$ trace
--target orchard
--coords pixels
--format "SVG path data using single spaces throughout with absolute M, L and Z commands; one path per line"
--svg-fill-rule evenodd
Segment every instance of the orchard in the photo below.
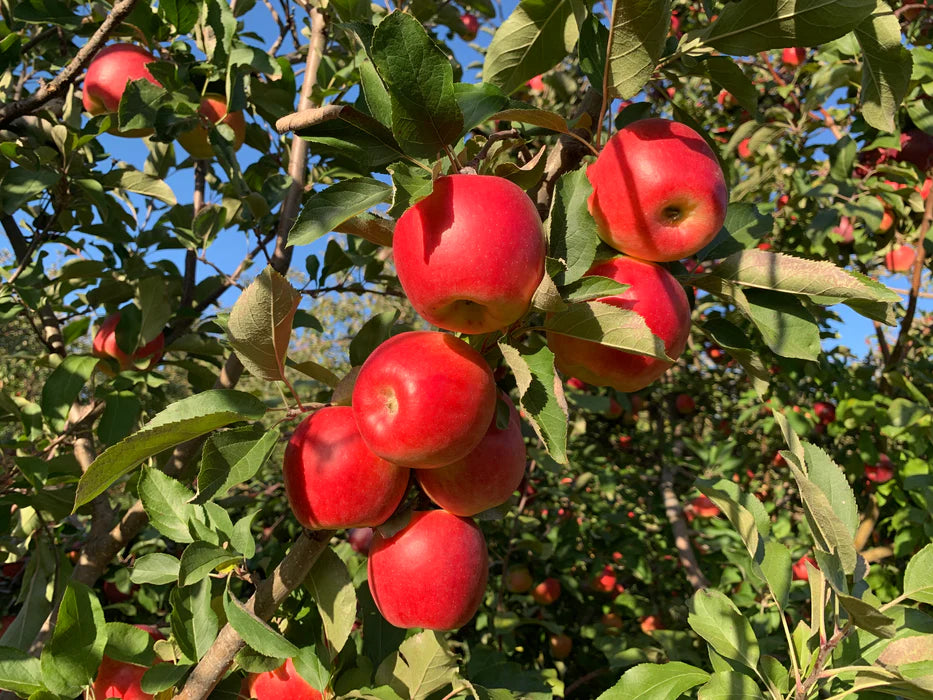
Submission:
M 349 0 L 5 0 L 0 5 L 0 687 L 3 698 L 432 699 L 933 698 L 933 238 L 933 6 L 926 0 L 615 0 L 611 2 L 447 0 L 374 4 Z

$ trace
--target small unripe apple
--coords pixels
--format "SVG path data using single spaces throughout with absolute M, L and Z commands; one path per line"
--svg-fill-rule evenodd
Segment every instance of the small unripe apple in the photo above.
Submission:
M 500 431 L 494 415 L 485 435 L 474 449 L 464 457 L 440 468 L 417 470 L 416 476 L 424 492 L 438 505 L 455 515 L 472 516 L 506 502 L 519 486 L 525 473 L 526 451 L 518 413 L 508 396 L 500 391 L 500 399 L 507 404 L 509 413 L 508 425 Z
M 916 258 L 916 251 L 912 246 L 902 245 L 889 251 L 885 257 L 885 264 L 889 271 L 893 273 L 901 273 L 910 271 Z
M 808 581 L 808 570 L 806 564 L 808 562 L 815 568 L 819 568 L 815 560 L 808 556 L 802 556 L 792 565 L 792 576 L 793 580 L 802 581 Z
M 442 510 L 415 512 L 409 524 L 391 537 L 384 537 L 377 532 L 370 547 L 368 567 L 369 586 L 378 609 L 390 624 L 404 628 L 420 627 L 435 630 L 451 630 L 463 626 L 473 617 L 482 601 L 488 575 L 488 557 L 485 539 L 480 529 L 472 520 L 458 517 Z
M 104 655 L 96 674 L 94 682 L 87 693 L 87 698 L 97 700 L 107 698 L 120 698 L 124 700 L 153 700 L 155 695 L 144 693 L 141 688 L 141 681 L 143 676 L 150 668 L 122 661 L 118 661 Z M 134 625 L 145 631 L 155 640 L 161 640 L 165 637 L 154 627 L 149 625 Z
M 607 277 L 631 286 L 617 295 L 599 298 L 600 302 L 633 311 L 643 317 L 649 329 L 663 340 L 667 356 L 676 359 L 684 350 L 690 330 L 690 311 L 686 294 L 678 282 L 663 267 L 625 256 L 621 256 L 594 265 L 586 274 Z M 548 332 L 548 344 L 555 356 L 557 367 L 566 375 L 572 375 L 597 386 L 611 386 L 620 391 L 629 392 L 640 390 L 661 376 L 673 364 L 667 361 L 626 352 L 590 341 Z
M 622 252 L 643 260 L 660 262 L 678 260 L 694 254 L 710 242 L 720 230 L 724 221 L 728 202 L 728 193 L 724 176 L 714 153 L 699 134 L 683 124 L 662 119 L 647 119 L 634 122 L 619 130 L 607 143 L 586 174 L 594 190 L 588 201 L 589 210 L 596 220 L 600 237 L 609 245 Z
M 524 315 L 543 276 L 546 249 L 543 225 L 534 203 L 521 188 L 504 178 L 478 175 L 452 175 L 436 179 L 432 193 L 405 211 L 397 222 L 393 236 L 393 252 L 399 281 L 412 306 L 426 320 L 443 329 L 472 334 L 490 332 L 506 328 Z
M 121 317 L 121 313 L 117 312 L 107 317 L 94 337 L 92 344 L 93 355 L 102 359 L 111 359 L 116 361 L 121 370 L 135 369 L 140 366 L 143 371 L 149 371 L 158 364 L 161 359 L 164 346 L 164 336 L 161 332 L 150 342 L 135 350 L 132 354 L 128 354 L 121 349 L 118 344 L 116 331 Z M 112 376 L 112 372 L 106 363 L 100 363 L 101 370 Z M 146 365 L 142 364 L 148 357 L 149 361 Z
M 510 568 L 506 575 L 506 579 L 505 586 L 508 591 L 514 593 L 524 593 L 531 589 L 533 582 L 531 575 L 527 567 L 521 566 Z
M 463 27 L 462 37 L 467 41 L 471 41 L 476 38 L 479 28 L 479 21 L 477 17 L 470 13 L 465 13 L 461 16 L 461 20 Z
M 548 641 L 551 656 L 558 661 L 566 658 L 571 654 L 573 644 L 571 638 L 564 634 L 551 634 Z
M 352 407 L 362 439 L 375 454 L 395 464 L 418 468 L 435 468 L 444 466 L 464 457 L 477 446 L 489 427 L 495 412 L 496 392 L 492 371 L 479 353 L 463 341 L 449 334 L 427 331 L 413 331 L 393 336 L 376 348 L 361 367 L 352 395 Z
M 547 578 L 532 589 L 532 597 L 534 601 L 541 605 L 550 605 L 557 601 L 561 593 L 561 586 L 559 581 L 554 578 Z
M 360 436 L 351 408 L 347 406 L 332 406 L 320 409 L 303 420 L 290 439 L 285 451 L 283 466 L 284 485 L 289 504 L 296 518 L 304 527 L 312 529 L 334 529 L 380 525 L 388 519 L 402 500 L 408 483 L 409 471 L 375 455 L 367 447 Z
M 781 58 L 783 65 L 790 67 L 796 67 L 803 63 L 806 58 L 806 49 L 802 47 L 790 47 L 783 49 Z
M 132 44 L 116 43 L 108 46 L 99 51 L 88 66 L 82 89 L 82 102 L 86 111 L 93 116 L 108 113 L 116 113 L 128 82 L 144 78 L 154 85 L 160 86 L 159 82 L 153 77 L 146 66 L 158 59 L 147 50 Z M 121 132 L 115 126 L 110 130 L 114 135 L 129 137 L 145 136 L 152 133 L 152 129 L 143 129 L 129 130 Z
M 214 151 L 209 139 L 209 129 L 214 125 L 220 123 L 228 125 L 234 132 L 233 150 L 238 150 L 243 144 L 245 140 L 246 126 L 245 118 L 242 111 L 227 112 L 227 99 L 222 95 L 214 93 L 207 93 L 202 98 L 197 112 L 201 119 L 202 124 L 189 131 L 179 134 L 177 138 L 179 144 L 195 159 L 207 159 L 213 157 Z
M 300 676 L 294 666 L 292 659 L 287 659 L 280 667 L 274 670 L 251 675 L 247 683 L 249 697 L 260 700 L 321 700 L 323 695 Z
M 689 415 L 695 412 L 696 406 L 694 399 L 690 395 L 683 393 L 677 395 L 675 402 L 675 407 L 678 413 L 682 415 Z

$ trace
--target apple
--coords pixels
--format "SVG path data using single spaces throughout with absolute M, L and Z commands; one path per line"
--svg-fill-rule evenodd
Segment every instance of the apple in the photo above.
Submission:
M 683 393 L 677 395 L 675 402 L 675 407 L 678 413 L 682 415 L 689 415 L 695 412 L 696 406 L 694 399 L 690 395 Z
M 390 624 L 404 628 L 418 627 L 435 630 L 451 630 L 461 627 L 473 617 L 482 601 L 488 577 L 488 554 L 483 533 L 472 520 L 459 517 L 442 510 L 415 512 L 407 526 L 391 537 L 385 537 L 377 531 L 370 548 L 368 567 L 369 586 L 378 609 Z
M 914 128 L 903 131 L 900 137 L 900 149 L 894 153 L 893 160 L 910 163 L 925 171 L 933 165 L 933 136 L 921 130 Z
M 724 176 L 714 153 L 699 134 L 684 124 L 657 118 L 636 121 L 619 130 L 607 143 L 586 173 L 593 189 L 588 202 L 589 210 L 597 222 L 600 238 L 613 248 L 642 260 L 659 262 L 679 260 L 694 254 L 710 242 L 720 230 L 724 221 L 728 202 L 728 192 Z
M 505 587 L 509 592 L 516 593 L 524 593 L 531 589 L 533 584 L 533 580 L 529 571 L 525 566 L 511 567 L 506 575 Z
M 228 125 L 234 132 L 233 150 L 238 150 L 243 144 L 245 140 L 246 124 L 242 111 L 227 112 L 227 98 L 221 94 L 207 93 L 202 98 L 197 112 L 201 119 L 202 123 L 191 130 L 179 134 L 177 138 L 179 144 L 195 159 L 209 159 L 215 154 L 209 139 L 209 129 L 214 125 L 221 123 Z
M 621 435 L 618 439 L 618 443 L 620 448 L 624 451 L 630 451 L 632 448 L 633 438 L 629 435 Z
M 586 274 L 603 276 L 631 286 L 620 294 L 597 299 L 603 303 L 631 310 L 643 317 L 649 329 L 663 340 L 667 355 L 676 359 L 684 350 L 690 330 L 690 311 L 686 293 L 673 276 L 660 266 L 630 257 L 620 256 L 594 265 Z M 673 364 L 668 361 L 630 353 L 586 340 L 549 332 L 548 345 L 555 355 L 557 367 L 566 375 L 576 376 L 591 384 L 612 387 L 620 391 L 629 392 L 640 390 L 661 376 Z
M 419 468 L 438 468 L 463 458 L 477 446 L 486 433 L 495 413 L 496 390 L 491 370 L 479 353 L 463 341 L 449 334 L 430 331 L 412 331 L 396 335 L 379 345 L 361 366 L 352 394 L 352 409 L 363 441 L 375 454 L 397 465 Z
M 621 618 L 618 614 L 611 612 L 602 615 L 601 622 L 605 627 L 612 629 L 621 629 L 623 626 L 623 622 Z
M 364 555 L 368 554 L 369 549 L 373 536 L 373 529 L 370 527 L 353 528 L 348 531 L 348 540 L 353 550 Z
M 805 61 L 806 57 L 806 49 L 802 47 L 790 47 L 783 49 L 781 58 L 783 65 L 790 67 L 797 67 Z
M 886 233 L 891 229 L 895 222 L 895 218 L 893 210 L 885 204 L 881 222 L 879 226 L 879 233 L 884 234 Z M 881 197 L 878 197 L 879 201 L 885 202 Z
M 397 222 L 393 236 L 393 251 L 398 278 L 405 293 L 415 310 L 430 323 L 444 329 L 471 334 L 493 332 L 507 327 L 518 320 L 527 312 L 535 291 L 543 278 L 546 247 L 543 225 L 534 203 L 521 188 L 504 178 L 482 175 L 451 175 L 436 179 L 432 193 L 405 211 Z
M 82 103 L 86 111 L 93 116 L 108 113 L 116 113 L 128 82 L 144 78 L 156 86 L 162 85 L 148 71 L 147 64 L 154 62 L 158 59 L 146 49 L 132 44 L 116 43 L 108 46 L 99 51 L 88 66 L 82 89 Z M 139 137 L 153 133 L 152 129 L 136 129 L 121 132 L 115 126 L 109 131 L 114 135 L 126 137 Z
M 611 565 L 606 565 L 603 569 L 591 582 L 591 587 L 595 592 L 609 594 L 613 592 L 617 583 L 617 579 Z
M 539 74 L 528 80 L 525 84 L 534 92 L 542 92 L 547 88 L 543 80 L 542 75 Z
M 566 658 L 571 654 L 573 644 L 571 638 L 564 634 L 553 634 L 549 636 L 548 642 L 551 656 L 558 661 Z
M 474 15 L 469 13 L 465 13 L 461 16 L 461 20 L 463 27 L 463 38 L 467 41 L 471 41 L 476 38 L 479 28 L 479 19 Z
M 802 556 L 792 565 L 792 579 L 798 581 L 808 581 L 808 572 L 806 564 L 809 562 L 811 566 L 818 569 L 816 561 L 812 558 L 808 556 Z
M 578 378 L 574 377 L 569 377 L 566 381 L 567 386 L 574 389 L 582 391 L 586 389 L 586 384 Z
M 125 593 L 119 589 L 114 581 L 105 581 L 102 587 L 103 592 L 105 597 L 110 604 L 116 604 L 126 602 L 133 599 L 133 593 L 139 589 L 139 585 L 133 584 L 130 589 L 129 592 Z
M 730 109 L 736 106 L 737 102 L 734 96 L 728 90 L 722 89 L 717 96 L 717 103 L 725 109 Z
M 150 668 L 126 662 L 116 660 L 104 655 L 96 674 L 95 679 L 87 694 L 87 698 L 97 700 L 108 698 L 120 698 L 124 700 L 153 700 L 155 695 L 144 693 L 141 688 L 141 681 L 143 676 Z M 165 638 L 154 626 L 146 625 L 134 625 L 138 628 L 148 632 L 154 640 L 161 640 Z
M 696 516 L 705 518 L 716 517 L 720 514 L 720 509 L 707 495 L 702 495 L 690 500 L 689 505 L 692 511 Z
M 833 233 L 838 237 L 841 243 L 848 244 L 852 243 L 854 240 L 854 228 L 851 218 L 843 216 L 840 220 L 839 224 L 833 229 Z
M 642 633 L 649 634 L 653 631 L 667 629 L 658 616 L 654 615 L 648 615 L 640 618 L 639 623 Z
M 814 412 L 817 418 L 821 423 L 826 424 L 834 422 L 836 417 L 836 412 L 835 407 L 832 403 L 821 401 L 814 402 Z
M 606 410 L 605 414 L 607 418 L 614 419 L 621 417 L 623 410 L 622 406 L 615 399 L 610 397 L 610 404 L 608 409 Z
M 256 674 L 251 674 L 247 682 L 248 697 L 260 700 L 281 700 L 285 698 L 289 700 L 321 700 L 323 695 L 300 676 L 294 666 L 292 659 L 287 659 L 280 667 L 274 670 Z
M 741 159 L 748 160 L 752 158 L 752 153 L 749 144 L 750 140 L 751 139 L 747 138 L 739 142 L 737 149 L 737 153 Z
M 164 336 L 161 332 L 151 341 L 129 355 L 118 346 L 116 332 L 121 316 L 119 311 L 107 317 L 95 335 L 92 344 L 93 355 L 105 360 L 114 359 L 121 370 L 138 369 L 148 357 L 149 361 L 142 367 L 143 371 L 148 371 L 155 367 L 161 359 L 164 347 Z M 99 368 L 112 377 L 113 373 L 107 363 L 101 363 Z
M 304 419 L 292 435 L 285 449 L 283 471 L 287 499 L 296 519 L 305 527 L 311 529 L 332 529 L 376 526 L 386 521 L 402 500 L 408 484 L 409 470 L 391 463 L 372 453 L 362 440 L 351 408 L 347 406 L 331 406 L 320 409 Z
M 893 464 L 889 457 L 882 452 L 879 456 L 878 462 L 874 465 L 865 465 L 864 470 L 866 478 L 870 481 L 876 483 L 884 483 L 892 479 L 894 475 L 894 471 Z
M 916 250 L 911 246 L 902 245 L 894 248 L 887 253 L 885 257 L 885 264 L 889 271 L 893 273 L 901 273 L 910 271 L 916 258 Z
M 557 601 L 561 593 L 561 584 L 556 578 L 548 578 L 535 586 L 532 590 L 532 597 L 534 601 L 541 605 L 545 606 L 550 605 Z
M 506 502 L 519 486 L 525 473 L 526 451 L 518 414 L 511 400 L 500 391 L 500 399 L 507 404 L 509 415 L 508 423 L 505 429 L 499 430 L 494 415 L 484 436 L 476 447 L 464 457 L 440 468 L 417 470 L 416 476 L 423 490 L 433 502 L 455 515 L 472 516 Z

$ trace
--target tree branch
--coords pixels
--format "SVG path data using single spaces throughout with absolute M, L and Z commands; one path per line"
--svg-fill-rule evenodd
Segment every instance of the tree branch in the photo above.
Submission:
M 663 466 L 661 475 L 660 486 L 666 514 L 674 535 L 674 544 L 678 552 L 678 558 L 688 580 L 694 590 L 700 590 L 709 586 L 709 582 L 701 571 L 689 538 L 687 525 L 684 518 L 682 507 L 674 489 L 674 470 L 668 466 Z

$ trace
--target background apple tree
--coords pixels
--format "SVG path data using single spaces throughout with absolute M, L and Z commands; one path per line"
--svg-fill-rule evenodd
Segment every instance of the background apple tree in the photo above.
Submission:
M 933 14 L 925 2 L 869 0 L 648 1 L 525 0 L 504 8 L 482 0 L 372 4 L 355 0 L 160 0 L 157 6 L 137 1 L 1 0 L 0 5 L 0 277 L 0 538 L 1 688 L 22 698 L 71 698 L 91 684 L 104 656 L 144 667 L 143 691 L 187 698 L 238 697 L 245 676 L 275 669 L 286 659 L 325 697 L 418 698 L 933 697 L 933 473 L 931 469 L 933 371 L 927 234 L 933 214 L 933 53 L 929 48 Z M 431 191 L 433 178 L 468 166 L 519 184 L 538 206 L 548 234 L 548 273 L 517 333 L 470 336 L 522 412 L 529 460 L 525 479 L 511 502 L 480 516 L 492 565 L 485 599 L 473 621 L 453 634 L 394 628 L 381 617 L 366 586 L 366 558 L 343 531 L 304 531 L 290 512 L 282 486 L 283 445 L 302 416 L 329 403 L 347 404 L 356 368 L 388 336 L 426 325 L 408 305 L 394 272 L 391 247 L 394 219 Z M 721 162 L 731 192 L 726 224 L 714 241 L 690 259 L 667 265 L 691 296 L 693 326 L 686 353 L 664 377 L 636 395 L 587 386 L 557 375 L 542 332 L 554 330 L 644 355 L 655 352 L 652 334 L 625 312 L 603 313 L 581 275 L 606 252 L 586 207 L 591 151 L 626 123 L 658 116 L 683 122 L 703 135 Z M 110 41 L 135 42 L 154 53 L 157 82 L 130 81 L 116 112 L 90 117 L 81 107 L 82 76 L 93 56 Z M 196 124 L 200 94 L 218 93 L 247 118 L 243 151 L 227 124 L 208 129 L 212 157 L 195 162 L 175 141 Z M 118 310 L 117 344 L 127 352 L 164 334 L 163 361 L 104 367 L 90 349 L 95 327 Z M 846 348 L 839 335 L 859 314 L 874 324 L 866 348 Z M 414 491 L 384 528 L 403 527 L 418 497 Z M 133 624 L 156 624 L 167 638 L 156 642 Z M 107 130 L 141 130 L 150 136 L 113 139 Z M 480 20 L 475 42 L 465 13 Z

